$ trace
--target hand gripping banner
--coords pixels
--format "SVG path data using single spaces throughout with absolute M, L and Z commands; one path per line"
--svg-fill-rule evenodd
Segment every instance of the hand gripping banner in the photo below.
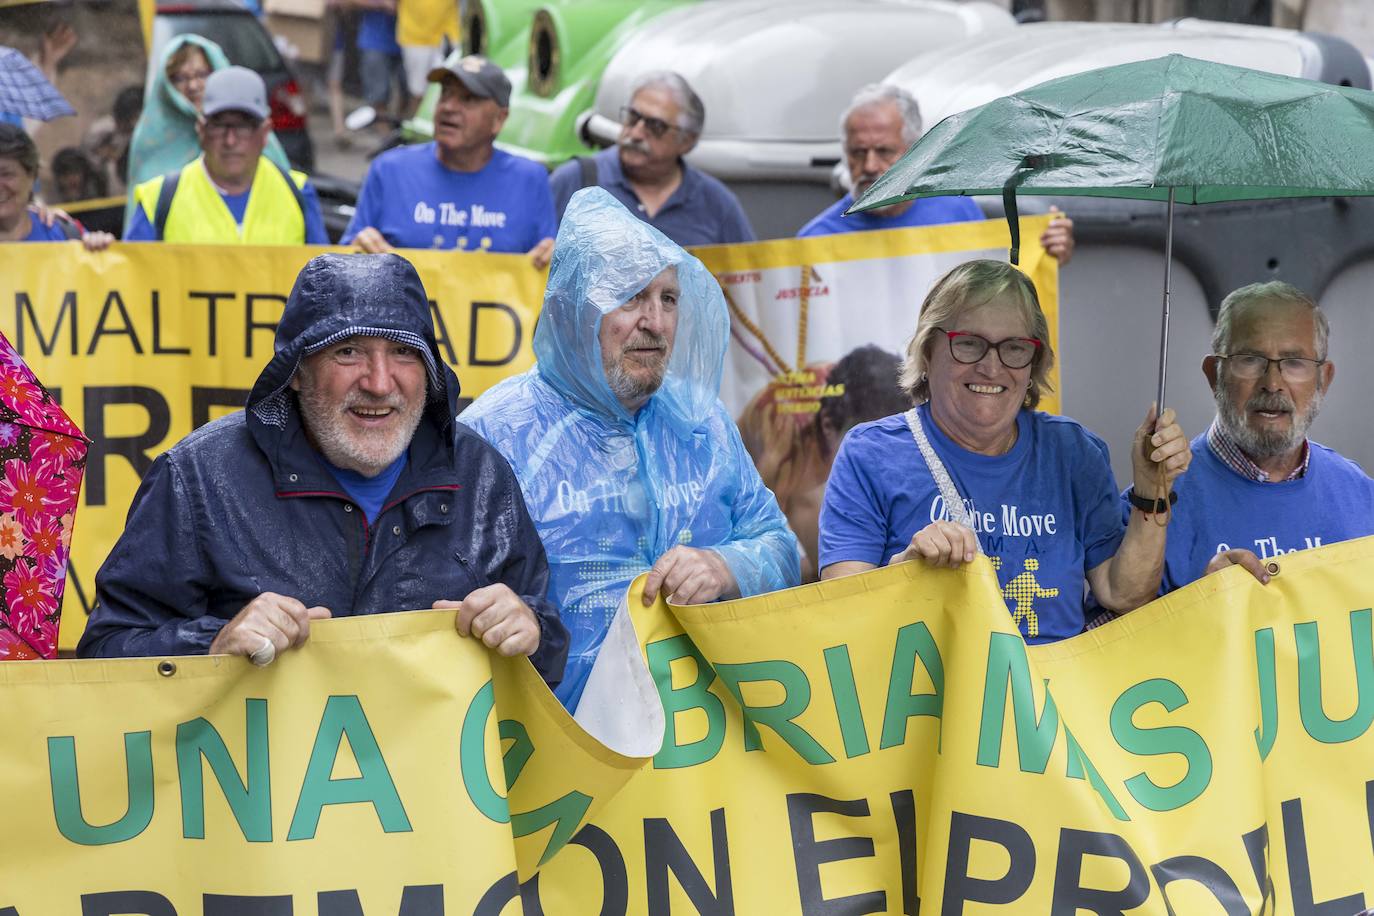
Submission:
M 0 787 L 6 806 L 0 841 L 0 912 L 17 915 L 400 914 L 932 913 L 1353 914 L 1374 903 L 1374 655 L 1368 578 L 1374 538 L 1286 555 L 1268 587 L 1230 568 L 1083 636 L 1029 651 L 1016 634 L 986 559 L 956 572 L 907 564 L 755 598 L 695 607 L 643 606 L 637 584 L 596 669 L 577 724 L 561 710 L 524 660 L 499 660 L 455 633 L 451 613 L 430 611 L 319 623 L 307 645 L 262 670 L 231 657 L 0 664 Z

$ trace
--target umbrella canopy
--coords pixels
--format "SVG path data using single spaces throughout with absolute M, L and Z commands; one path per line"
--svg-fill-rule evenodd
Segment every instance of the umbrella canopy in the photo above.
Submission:
M 1374 93 L 1172 55 L 1058 78 L 945 119 L 919 141 L 856 202 L 852 210 L 861 211 L 919 197 L 951 195 L 996 195 L 1015 190 L 1040 195 L 1075 195 L 1167 200 L 1173 188 L 1177 202 L 1194 203 L 1293 197 L 1374 194 Z
M 12 47 L 0 46 L 0 112 L 45 121 L 65 116 L 75 115 L 75 111 L 62 95 L 32 62 L 20 52 Z
M 0 660 L 55 658 L 61 605 L 78 496 L 86 460 L 87 440 L 6 339 L 0 333 Z
M 1157 404 L 1164 406 L 1168 339 L 1173 204 L 1319 196 L 1374 195 L 1374 92 L 1171 55 L 1057 78 L 943 120 L 924 136 L 855 203 L 850 212 L 867 210 L 921 197 L 1002 194 L 1011 236 L 1010 261 L 1017 263 L 1019 244 L 1016 193 L 1167 200 L 1164 285 Z

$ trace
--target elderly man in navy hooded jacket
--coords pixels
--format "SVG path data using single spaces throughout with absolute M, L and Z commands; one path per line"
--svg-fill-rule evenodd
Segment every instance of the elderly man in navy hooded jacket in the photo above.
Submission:
M 260 665 L 306 640 L 313 619 L 430 607 L 457 608 L 457 628 L 504 655 L 526 654 L 550 684 L 561 679 L 569 640 L 556 608 L 544 597 L 550 576 L 545 554 L 509 464 L 483 440 L 454 421 L 459 380 L 439 358 L 427 297 L 413 266 L 397 255 L 319 255 L 301 270 L 276 333 L 275 354 L 254 384 L 246 409 L 203 426 L 155 460 L 135 497 L 124 533 L 96 577 L 97 603 L 77 650 L 80 656 L 140 656 L 209 653 L 244 654 Z

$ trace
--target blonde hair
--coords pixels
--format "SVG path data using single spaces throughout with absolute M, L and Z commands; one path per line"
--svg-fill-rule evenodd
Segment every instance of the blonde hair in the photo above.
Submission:
M 200 56 L 208 69 L 213 69 L 206 52 L 198 45 L 192 42 L 186 42 L 177 48 L 170 56 L 164 69 L 165 74 L 169 80 L 173 79 L 176 71 L 194 55 Z
M 1049 339 L 1048 322 L 1041 308 L 1034 285 L 1024 273 L 1007 263 L 981 258 L 958 265 L 938 280 L 922 304 L 915 333 L 908 343 L 898 382 L 917 404 L 928 401 L 931 393 L 927 373 L 932 346 L 941 329 L 952 329 L 963 315 L 996 300 L 1013 306 L 1025 320 L 1030 336 L 1039 339 L 1043 345 L 1032 362 L 1030 382 L 1025 401 L 1025 407 L 1037 407 L 1043 392 L 1053 390 L 1048 378 L 1055 358 Z

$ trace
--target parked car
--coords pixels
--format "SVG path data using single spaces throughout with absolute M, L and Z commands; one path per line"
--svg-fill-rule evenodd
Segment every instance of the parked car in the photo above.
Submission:
M 294 168 L 309 173 L 314 170 L 314 151 L 307 129 L 307 105 L 298 83 L 264 26 L 239 0 L 191 0 L 191 2 L 163 3 L 156 7 L 149 58 L 150 67 L 156 67 L 162 56 L 162 49 L 172 36 L 188 33 L 198 34 L 219 44 L 231 63 L 249 68 L 262 76 L 267 87 L 273 128 Z
M 738 195 L 760 237 L 787 236 L 836 199 L 830 184 L 832 169 L 840 158 L 839 116 L 855 92 L 923 51 L 1014 34 L 1021 28 L 1003 7 L 979 0 L 858 0 L 840 4 L 827 0 L 720 0 L 678 8 L 654 18 L 626 40 L 607 64 L 582 132 L 591 142 L 603 146 L 614 142 L 620 132 L 619 109 L 626 103 L 631 85 L 644 72 L 668 66 L 682 74 L 699 94 L 707 111 L 704 133 L 687 161 L 723 180 Z

